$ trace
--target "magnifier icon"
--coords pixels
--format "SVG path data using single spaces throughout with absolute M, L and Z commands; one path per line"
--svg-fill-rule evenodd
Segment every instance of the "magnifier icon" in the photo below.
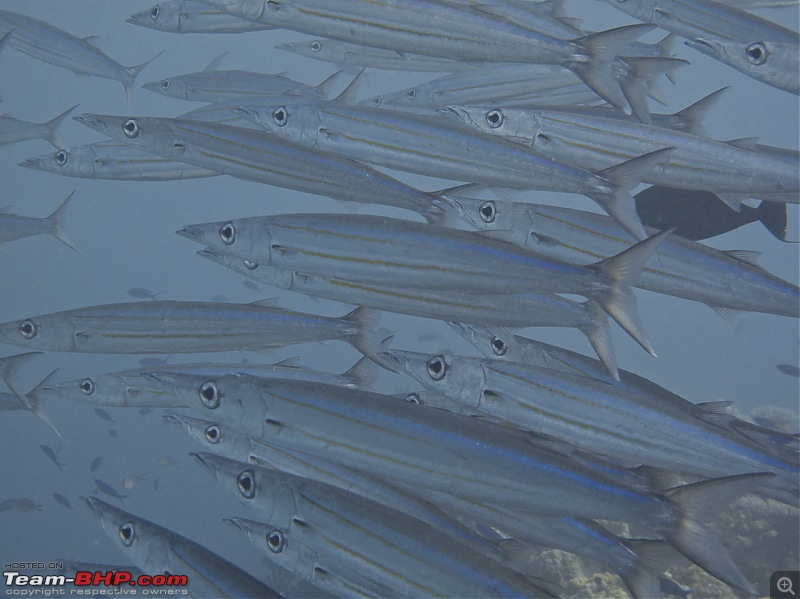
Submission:
M 793 585 L 792 580 L 788 577 L 782 577 L 777 580 L 776 585 L 778 590 L 783 593 L 789 593 L 793 596 L 796 596 L 796 594 L 793 590 Z

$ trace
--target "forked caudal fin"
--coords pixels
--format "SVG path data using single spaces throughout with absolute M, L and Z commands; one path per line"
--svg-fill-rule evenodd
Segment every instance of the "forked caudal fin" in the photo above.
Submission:
M 69 239 L 66 235 L 62 225 L 64 211 L 65 211 L 69 203 L 75 192 L 73 191 L 64 201 L 47 219 L 51 226 L 50 234 L 60 241 L 68 247 L 79 253 L 80 252 Z
M 136 78 L 143 69 L 162 54 L 163 54 L 163 50 L 147 61 L 139 65 L 130 67 L 124 67 L 123 78 L 121 82 L 125 90 L 128 105 L 130 105 L 132 93 Z
M 623 49 L 642 35 L 653 30 L 656 26 L 649 24 L 638 24 L 617 28 L 579 38 L 574 43 L 578 44 L 588 59 L 574 67 L 570 67 L 590 88 L 608 103 L 623 111 L 628 112 L 629 106 L 618 84 L 614 78 L 613 61 Z
M 360 306 L 343 317 L 343 319 L 352 323 L 357 331 L 350 338 L 351 345 L 367 357 L 376 361 L 380 364 L 380 359 L 376 357 L 381 348 L 382 340 L 378 338 L 377 325 L 381 317 L 381 312 L 371 308 Z
M 606 291 L 596 295 L 592 298 L 630 335 L 651 355 L 656 355 L 647 338 L 636 309 L 636 299 L 631 286 L 635 284 L 646 264 L 658 247 L 673 230 L 661 232 L 615 255 L 591 266 L 605 275 L 609 285 Z
M 595 300 L 589 300 L 583 304 L 589 314 L 590 320 L 589 324 L 579 328 L 585 334 L 598 357 L 615 379 L 619 381 L 619 374 L 606 313 L 600 305 Z
M 62 123 L 73 110 L 79 106 L 76 104 L 43 125 L 46 130 L 46 140 L 57 149 L 63 149 L 65 146 L 58 133 L 58 129 Z
M 664 148 L 632 159 L 622 163 L 595 173 L 607 182 L 608 190 L 591 194 L 590 197 L 594 200 L 627 231 L 639 241 L 646 239 L 646 234 L 636 209 L 635 200 L 630 191 L 637 186 L 651 173 L 654 168 L 667 158 L 674 148 Z
M 710 521 L 719 513 L 720 509 L 741 496 L 756 490 L 775 475 L 765 473 L 732 476 L 688 484 L 668 491 L 666 495 L 679 508 L 679 520 L 677 525 L 661 531 L 665 539 L 688 558 L 711 574 L 732 587 L 751 596 L 755 596 L 755 591 L 731 558 L 727 550 L 717 536 L 705 523 Z

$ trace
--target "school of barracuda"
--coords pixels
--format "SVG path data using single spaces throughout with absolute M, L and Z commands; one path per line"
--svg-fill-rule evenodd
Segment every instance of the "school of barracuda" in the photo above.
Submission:
M 189 597 L 411 597 L 766 596 L 772 571 L 797 569 L 800 532 L 800 444 L 796 366 L 766 364 L 773 343 L 797 363 L 799 303 L 797 248 L 792 242 L 800 198 L 797 0 L 168 0 L 154 6 L 68 2 L 5 2 L 0 16 L 0 169 L 5 207 L 0 214 L 2 430 L 1 558 L 8 562 L 63 562 L 63 570 L 187 575 Z M 747 111 L 755 108 L 787 119 L 788 138 L 754 138 Z M 680 81 L 698 62 L 727 85 L 700 93 Z M 736 138 L 720 140 L 709 123 L 723 104 L 738 111 L 726 123 Z M 743 224 L 760 246 L 721 251 Z M 666 330 L 685 321 L 692 337 L 670 346 Z M 744 325 L 768 338 L 753 344 L 736 335 Z M 709 342 L 701 332 L 711 318 L 722 333 Z M 729 378 L 732 388 L 709 393 L 716 378 Z M 9 596 L 26 589 L 5 576 Z M 116 62 L 134 49 L 137 67 Z M 693 200 L 707 212 L 687 215 Z M 736 86 L 764 95 L 762 104 Z M 142 71 L 162 74 L 145 83 Z

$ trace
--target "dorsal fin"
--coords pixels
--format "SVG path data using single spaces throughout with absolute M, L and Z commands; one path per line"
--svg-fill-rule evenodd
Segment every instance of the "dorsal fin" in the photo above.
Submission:
M 349 85 L 337 96 L 336 100 L 345 104 L 355 104 L 357 101 L 358 90 L 365 70 L 363 67 Z
M 219 70 L 220 65 L 224 59 L 230 52 L 226 51 L 210 61 L 208 65 L 204 68 L 203 72 L 214 71 Z

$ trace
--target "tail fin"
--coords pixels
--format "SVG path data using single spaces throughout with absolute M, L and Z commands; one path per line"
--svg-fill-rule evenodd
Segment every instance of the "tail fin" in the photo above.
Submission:
M 621 79 L 619 83 L 622 92 L 636 117 L 643 123 L 648 124 L 652 123 L 648 103 L 648 97 L 651 93 L 650 84 L 659 76 L 666 73 L 670 73 L 675 69 L 689 64 L 688 61 L 679 59 L 658 57 L 627 57 L 620 59 L 631 68 L 631 76 Z
M 637 212 L 635 200 L 630 191 L 642 182 L 657 165 L 666 158 L 675 148 L 665 148 L 632 159 L 617 165 L 594 173 L 606 180 L 610 189 L 589 196 L 603 207 L 606 212 L 639 241 L 644 240 L 647 236 Z
M 58 437 L 62 437 L 59 432 L 41 406 L 41 400 L 38 394 L 39 391 L 51 384 L 51 380 L 59 369 L 54 369 L 33 389 L 26 394 L 26 403 L 29 407 L 31 412 L 41 421 L 52 430 Z
M 728 86 L 715 91 L 673 115 L 679 118 L 682 124 L 683 130 L 696 135 L 703 136 L 707 135 L 703 126 L 703 122 L 710 111 L 718 102 L 730 87 Z
M 381 341 L 376 338 L 379 336 L 376 329 L 381 317 L 381 312 L 371 308 L 360 306 L 343 317 L 344 320 L 352 324 L 356 331 L 350 338 L 351 345 L 367 357 L 374 359 L 380 350 Z
M 57 149 L 63 149 L 65 146 L 58 133 L 58 129 L 62 123 L 74 109 L 78 107 L 78 104 L 76 104 L 43 125 L 46 131 L 45 137 L 49 143 Z
M 680 519 L 676 526 L 661 531 L 665 539 L 688 558 L 711 574 L 732 587 L 754 597 L 755 591 L 731 558 L 727 550 L 717 536 L 705 523 L 711 521 L 719 512 L 721 507 L 743 495 L 758 489 L 759 485 L 774 477 L 772 474 L 763 473 L 732 476 L 688 484 L 671 490 L 666 495 L 680 510 Z
M 585 334 L 598 357 L 616 380 L 620 380 L 608 322 L 607 314 L 599 304 L 593 300 L 589 300 L 583 304 L 588 312 L 590 317 L 590 323 L 579 329 Z
M 781 241 L 788 242 L 792 242 L 786 239 L 788 224 L 788 204 L 766 201 L 762 200 L 761 204 L 755 210 L 758 219 L 772 235 Z
M 73 250 L 79 253 L 80 252 L 73 244 L 66 235 L 62 227 L 63 214 L 75 192 L 73 191 L 64 201 L 47 219 L 51 225 L 51 229 L 50 233 L 57 239 Z
M 321 99 L 328 99 L 332 97 L 332 90 L 340 78 L 346 73 L 343 69 L 335 72 L 320 83 L 315 88 L 318 92 Z
M 379 368 L 377 364 L 369 357 L 365 356 L 358 361 L 341 376 L 351 380 L 353 385 L 358 389 L 371 389 L 378 378 Z
M 31 404 L 25 393 L 21 392 L 16 380 L 17 369 L 32 358 L 43 353 L 39 351 L 36 351 L 0 358 L 0 377 L 12 392 L 27 408 L 31 409 Z
M 575 42 L 588 56 L 588 60 L 575 67 L 574 71 L 589 87 L 610 104 L 626 112 L 629 106 L 623 94 L 613 76 L 613 61 L 620 51 L 642 35 L 654 29 L 655 25 L 647 24 L 636 24 L 617 28 L 579 38 Z
M 647 262 L 672 230 L 668 230 L 656 234 L 616 255 L 594 264 L 592 267 L 605 274 L 609 282 L 609 289 L 604 293 L 592 298 L 632 337 L 651 355 L 656 355 L 646 337 L 642 323 L 636 310 L 636 299 L 631 287 L 638 279 Z
M 620 573 L 621 578 L 635 599 L 644 599 L 661 596 L 659 578 L 663 572 L 674 565 L 679 559 L 679 554 L 671 546 L 660 540 L 636 539 L 622 541 L 637 557 L 631 571 Z
M 134 86 L 136 78 L 143 69 L 162 54 L 163 54 L 163 50 L 152 58 L 145 62 L 139 65 L 130 67 L 124 67 L 123 78 L 121 82 L 124 87 L 128 104 L 130 107 L 131 100 L 131 96 Z

